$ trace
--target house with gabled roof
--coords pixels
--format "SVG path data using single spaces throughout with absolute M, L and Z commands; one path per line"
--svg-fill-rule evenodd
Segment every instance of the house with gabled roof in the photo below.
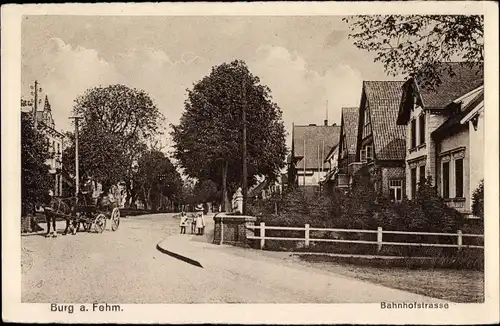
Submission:
M 383 195 L 391 197 L 395 201 L 402 201 L 403 195 L 405 172 L 406 126 L 396 124 L 400 100 L 402 95 L 402 81 L 363 81 L 361 100 L 358 112 L 358 123 L 355 162 L 349 164 L 349 172 L 351 176 L 362 166 L 368 167 L 376 191 Z
M 419 182 L 430 176 L 440 195 L 453 207 L 464 213 L 469 213 L 470 197 L 465 196 L 471 192 L 468 179 L 471 146 L 469 141 L 470 129 L 466 116 L 473 111 L 478 112 L 482 98 L 483 72 L 481 67 L 452 62 L 453 63 L 441 63 L 437 70 L 440 74 L 440 83 L 433 87 L 425 86 L 423 81 L 413 77 L 404 82 L 397 120 L 398 125 L 407 126 L 406 145 L 406 194 L 411 199 L 415 197 Z M 476 158 L 482 161 L 482 156 Z
M 348 188 L 350 184 L 349 180 L 348 169 L 350 163 L 354 163 L 356 160 L 356 154 L 358 130 L 359 111 L 359 107 L 346 107 L 342 108 L 341 117 L 340 138 L 338 148 L 338 155 L 337 159 L 338 163 L 338 173 L 336 174 L 334 183 L 336 188 Z
M 300 187 L 309 192 L 315 192 L 320 191 L 320 182 L 329 171 L 329 167 L 324 162 L 331 148 L 337 145 L 339 138 L 340 130 L 340 126 L 335 124 L 329 125 L 326 119 L 323 125 L 317 125 L 313 124 L 307 125 L 293 125 L 292 132 L 292 148 L 290 158 L 289 169 L 294 170 L 288 175 L 293 175 L 293 182 Z
M 52 114 L 51 105 L 47 95 L 45 98 L 43 109 L 39 109 L 39 104 L 41 107 L 41 99 L 38 99 L 38 103 L 34 103 L 34 100 L 21 100 L 21 110 L 22 114 L 30 114 L 32 119 L 33 119 L 35 128 L 46 136 L 48 144 L 50 156 L 46 163 L 49 167 L 49 174 L 53 177 L 54 183 L 53 190 L 54 196 L 63 196 L 63 180 L 68 181 L 63 177 L 62 156 L 64 135 L 60 132 L 56 130 L 55 123 Z
M 435 144 L 436 152 L 436 177 L 438 191 L 449 206 L 468 216 L 472 216 L 472 194 L 484 177 L 484 90 L 481 86 L 460 100 L 452 102 L 451 106 L 456 106 L 456 113 L 449 117 L 444 123 L 431 133 L 431 137 Z

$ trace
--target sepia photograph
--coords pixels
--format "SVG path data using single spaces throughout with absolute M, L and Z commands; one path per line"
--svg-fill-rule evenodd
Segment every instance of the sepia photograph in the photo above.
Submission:
M 410 2 L 395 7 L 341 3 L 321 12 L 318 2 L 308 13 L 280 3 L 252 12 L 252 5 L 204 4 L 199 11 L 185 3 L 160 7 L 149 4 L 74 7 L 70 5 L 2 7 L 2 69 L 2 98 L 2 130 L 9 128 L 12 140 L 2 131 L 2 164 L 3 202 L 2 229 L 10 228 L 2 247 L 14 248 L 13 269 L 2 259 L 3 272 L 8 268 L 20 283 L 11 287 L 11 315 L 34 323 L 38 318 L 20 313 L 28 306 L 44 316 L 37 321 L 114 322 L 239 322 L 280 323 L 269 304 L 285 305 L 280 315 L 299 314 L 293 306 L 323 309 L 318 318 L 295 322 L 374 323 L 398 318 L 412 324 L 419 321 L 402 317 L 423 313 L 431 317 L 422 323 L 446 322 L 445 314 L 479 310 L 493 323 L 498 317 L 498 252 L 498 106 L 498 66 L 493 59 L 498 59 L 498 7 L 492 16 L 486 15 L 486 2 L 457 6 L 457 12 L 448 12 L 436 1 L 436 13 L 421 7 L 399 13 L 395 8 L 412 8 Z M 140 315 L 141 306 L 162 317 L 125 317 L 133 310 Z M 368 306 L 374 317 L 353 319 Z M 253 303 L 270 312 L 268 318 L 259 310 L 252 310 Z M 329 306 L 344 311 L 336 320 Z M 238 314 L 236 308 L 248 309 Z

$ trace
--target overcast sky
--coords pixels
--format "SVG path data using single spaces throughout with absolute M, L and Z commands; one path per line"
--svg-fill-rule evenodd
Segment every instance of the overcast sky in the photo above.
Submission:
M 22 92 L 24 98 L 29 98 L 29 86 L 37 79 L 50 100 L 57 129 L 66 130 L 71 128 L 69 119 L 74 99 L 90 87 L 119 83 L 146 90 L 170 123 L 177 123 L 182 113 L 187 88 L 209 73 L 212 66 L 237 59 L 246 61 L 252 73 L 260 77 L 262 83 L 270 87 L 274 100 L 281 107 L 287 131 L 291 133 L 292 122 L 298 124 L 323 123 L 327 99 L 329 110 L 329 123 L 339 122 L 341 106 L 359 106 L 362 80 L 384 80 L 393 79 L 384 73 L 382 64 L 373 62 L 373 54 L 355 48 L 347 37 L 348 27 L 339 16 L 320 17 L 252 16 L 131 17 L 119 16 L 31 16 L 23 18 L 22 31 Z

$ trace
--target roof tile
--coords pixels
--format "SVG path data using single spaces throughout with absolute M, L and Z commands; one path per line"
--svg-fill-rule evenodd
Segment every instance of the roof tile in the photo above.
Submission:
M 467 93 L 477 88 L 483 84 L 484 80 L 484 69 L 479 65 L 471 67 L 465 64 L 456 62 L 447 62 L 439 64 L 436 71 L 440 72 L 440 76 L 441 84 L 433 89 L 423 86 L 422 82 L 417 81 L 418 86 L 421 99 L 425 108 L 443 108 L 454 100 Z M 447 68 L 451 68 L 452 74 L 448 73 Z
M 304 169 L 304 160 L 306 163 L 306 169 L 316 169 L 322 165 L 330 150 L 334 146 L 338 144 L 340 132 L 340 126 L 326 126 L 322 125 L 318 126 L 301 126 L 295 125 L 293 128 L 294 156 L 297 157 L 303 157 L 305 154 L 305 159 L 301 159 L 297 164 L 298 169 Z
M 401 126 L 396 124 L 399 109 L 399 105 L 402 95 L 402 89 L 403 81 L 365 81 L 363 85 L 370 111 L 370 116 L 374 143 L 375 155 L 378 160 L 404 160 L 406 152 L 406 126 Z
M 346 141 L 345 139 L 347 149 L 349 154 L 355 154 L 356 150 L 357 138 L 358 127 L 359 113 L 359 108 L 355 107 L 342 108 L 342 120 L 343 126 L 346 136 Z

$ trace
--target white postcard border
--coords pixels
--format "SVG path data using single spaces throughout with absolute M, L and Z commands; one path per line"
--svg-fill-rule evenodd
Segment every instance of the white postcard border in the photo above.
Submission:
M 244 3 L 108 4 L 12 5 L 2 6 L 2 211 L 2 313 L 5 321 L 29 322 L 85 322 L 158 323 L 246 323 L 285 324 L 348 323 L 379 324 L 395 323 L 412 324 L 462 324 L 499 322 L 499 275 L 498 144 L 498 105 L 499 101 L 498 94 L 498 6 L 493 2 L 425 2 L 285 3 Z M 212 304 L 199 305 L 194 315 L 192 305 L 122 305 L 123 312 L 77 313 L 72 314 L 50 313 L 50 304 L 35 304 L 21 303 L 20 228 L 19 218 L 20 212 L 20 136 L 19 107 L 21 71 L 20 58 L 21 16 L 29 14 L 124 15 L 336 15 L 379 14 L 383 13 L 404 14 L 485 14 L 485 108 L 487 134 L 485 138 L 485 187 L 486 199 L 485 215 L 494 217 L 485 220 L 485 304 L 451 304 L 447 310 L 382 310 L 379 304 L 251 304 L 240 305 Z

